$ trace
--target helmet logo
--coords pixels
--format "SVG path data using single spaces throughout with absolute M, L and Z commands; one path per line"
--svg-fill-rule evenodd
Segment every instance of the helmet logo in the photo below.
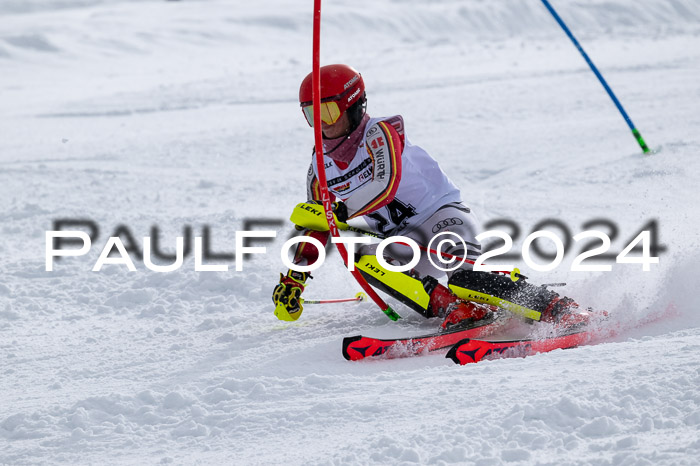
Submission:
M 359 79 L 358 75 L 354 75 L 348 82 L 344 84 L 344 90 L 346 90 L 350 87 Z
M 347 102 L 349 102 L 360 93 L 360 89 L 359 88 L 348 97 Z

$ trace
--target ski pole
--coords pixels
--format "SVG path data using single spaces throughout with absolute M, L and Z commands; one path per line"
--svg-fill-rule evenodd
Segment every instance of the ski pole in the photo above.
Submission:
M 360 292 L 353 298 L 328 299 L 315 300 L 301 299 L 302 304 L 330 304 L 334 303 L 357 302 L 362 302 L 367 300 L 366 293 Z
M 587 54 L 569 29 L 551 5 L 548 0 L 542 0 L 542 2 L 576 47 L 600 82 L 622 115 L 644 153 L 647 154 L 651 152 L 640 133 L 636 128 L 628 115 L 623 108 L 621 104 L 603 77 Z
M 332 210 L 325 169 L 323 148 L 321 114 L 320 108 L 321 102 L 320 53 L 321 0 L 314 0 L 313 34 L 312 47 L 313 51 L 312 66 L 312 97 L 315 145 L 315 152 L 322 204 L 331 235 L 336 238 L 340 236 Z M 369 296 L 391 320 L 396 321 L 401 317 L 390 306 L 385 303 L 368 283 L 356 267 L 350 272 L 363 289 Z M 345 246 L 339 242 L 335 244 L 346 266 L 349 267 L 348 255 Z

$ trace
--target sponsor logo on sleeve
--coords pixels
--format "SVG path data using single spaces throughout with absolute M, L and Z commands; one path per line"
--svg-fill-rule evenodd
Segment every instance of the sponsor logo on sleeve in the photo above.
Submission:
M 372 177 L 372 167 L 369 167 L 368 169 L 363 172 L 359 174 L 358 179 L 360 182 L 364 181 L 367 179 L 371 179 Z
M 334 185 L 333 190 L 339 193 L 342 193 L 350 189 L 350 183 L 348 180 L 348 182 L 339 186 L 335 186 Z
M 383 148 L 379 148 L 375 153 L 375 165 L 377 168 L 376 177 L 382 181 L 387 176 L 386 171 L 385 152 Z

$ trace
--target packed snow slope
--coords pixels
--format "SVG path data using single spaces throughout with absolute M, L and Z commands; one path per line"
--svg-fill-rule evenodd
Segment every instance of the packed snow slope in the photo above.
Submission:
M 697 182 L 700 164 L 700 1 L 560 0 L 553 2 L 609 82 L 649 144 L 660 152 L 644 157 L 619 113 L 563 32 L 537 0 L 328 2 L 323 6 L 322 61 L 350 63 L 364 74 L 371 116 L 403 114 L 408 137 L 438 159 L 483 223 L 508 218 L 519 226 L 514 252 L 541 220 L 556 219 L 562 224 L 545 226 L 564 238 L 594 227 L 613 236 L 610 272 L 572 272 L 569 268 L 581 245 L 571 245 L 562 265 L 541 274 L 512 259 L 534 283 L 568 282 L 561 291 L 585 305 L 610 310 L 612 323 L 628 329 L 596 346 L 457 367 L 440 355 L 351 363 L 341 358 L 341 337 L 359 334 L 378 336 L 421 334 L 438 326 L 390 300 L 404 318 L 393 324 L 372 303 L 307 306 L 298 323 L 283 323 L 274 318 L 270 294 L 282 270 L 279 250 L 293 228 L 285 221 L 295 203 L 305 200 L 304 180 L 314 139 L 296 102 L 299 82 L 311 69 L 312 1 L 187 1 L 9 0 L 0 6 L 0 464 L 58 463 L 79 464 L 409 464 L 696 464 L 700 454 L 700 313 L 696 292 L 700 218 Z M 134 254 L 135 273 L 118 264 L 90 271 L 111 234 L 130 234 L 140 250 L 155 225 L 162 249 L 173 252 L 176 236 L 209 236 L 211 252 L 233 255 L 237 229 L 275 230 L 278 238 L 237 271 L 230 255 L 207 261 L 230 266 L 226 272 L 196 272 L 192 253 L 177 271 L 156 274 Z M 99 229 L 88 255 L 57 260 L 51 273 L 44 270 L 45 232 L 61 219 L 92 221 Z M 359 289 L 333 252 L 306 289 L 306 298 L 352 297 Z M 640 264 L 614 264 L 614 257 L 649 221 L 656 220 L 660 262 L 644 273 Z M 253 218 L 273 223 L 250 227 Z

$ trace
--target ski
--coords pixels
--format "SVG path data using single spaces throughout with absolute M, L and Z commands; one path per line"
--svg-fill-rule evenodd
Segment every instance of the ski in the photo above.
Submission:
M 363 336 L 345 337 L 343 341 L 342 352 L 346 360 L 353 361 L 361 360 L 370 357 L 381 357 L 386 359 L 415 356 L 425 352 L 429 352 L 449 347 L 464 339 L 485 337 L 500 329 L 504 322 L 502 313 L 498 313 L 494 320 L 484 325 L 472 328 L 439 332 L 418 336 L 387 339 L 381 339 Z
M 574 333 L 539 339 L 527 339 L 500 341 L 493 341 L 474 339 L 468 337 L 454 345 L 445 356 L 454 362 L 461 365 L 478 362 L 491 355 L 491 359 L 517 357 L 523 357 L 559 349 L 571 348 L 585 344 L 591 340 L 594 332 L 587 330 L 582 330 Z

